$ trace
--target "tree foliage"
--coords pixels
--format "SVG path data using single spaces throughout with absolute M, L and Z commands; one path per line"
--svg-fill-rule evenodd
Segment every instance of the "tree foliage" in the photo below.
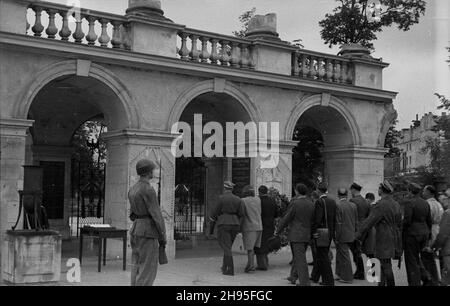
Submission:
M 90 164 L 99 164 L 105 161 L 106 157 L 106 144 L 101 138 L 102 133 L 106 132 L 106 127 L 104 124 L 102 119 L 93 119 L 86 122 L 80 126 L 74 134 L 72 139 L 72 143 L 75 149 L 74 158 L 79 161 L 83 163 Z
M 335 0 L 341 3 L 335 8 L 331 14 L 326 14 L 324 19 L 318 23 L 322 29 L 320 33 L 323 41 L 330 46 L 354 43 L 360 44 L 368 48 L 373 49 L 374 47 L 372 42 L 378 38 L 377 33 L 382 32 L 383 28 L 395 25 L 401 30 L 408 31 L 413 25 L 418 23 L 420 19 L 425 13 L 426 5 L 426 1 L 420 0 L 380 0 L 376 1 L 362 0 Z
M 401 153 L 401 151 L 397 146 L 397 145 L 399 141 L 400 133 L 401 135 L 400 131 L 396 129 L 396 126 L 398 122 L 398 120 L 396 120 L 390 127 L 387 134 L 385 139 L 385 143 L 384 147 L 390 150 L 385 154 L 385 156 L 390 158 L 399 157 Z
M 321 152 L 324 146 L 324 142 L 321 133 L 315 129 L 311 127 L 298 125 L 295 130 L 293 140 L 298 141 L 298 145 L 294 148 L 293 155 L 293 186 L 297 183 L 303 183 L 309 185 L 318 183 L 323 176 L 323 157 Z

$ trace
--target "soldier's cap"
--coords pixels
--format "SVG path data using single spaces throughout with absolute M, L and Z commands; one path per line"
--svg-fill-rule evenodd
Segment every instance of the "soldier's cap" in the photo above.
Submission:
M 350 188 L 355 190 L 360 191 L 362 190 L 362 186 L 358 185 L 360 184 L 354 183 L 353 183 Z
M 147 159 L 143 159 L 139 161 L 138 161 L 136 165 L 136 171 L 138 175 L 142 176 L 150 173 L 156 168 L 156 164 L 153 162 Z
M 225 181 L 224 184 L 224 188 L 227 189 L 233 189 L 235 187 L 235 183 L 234 185 L 231 181 Z
M 422 188 L 419 184 L 412 182 L 410 182 L 408 186 L 409 190 L 414 193 L 419 193 L 422 189 Z
M 393 187 L 389 181 L 385 180 L 380 184 L 380 188 L 384 190 L 384 191 L 388 193 L 392 193 L 394 192 L 394 188 Z

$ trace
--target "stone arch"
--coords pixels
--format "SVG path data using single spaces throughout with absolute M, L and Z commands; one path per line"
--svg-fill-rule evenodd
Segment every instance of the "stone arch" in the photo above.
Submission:
M 28 88 L 23 95 L 19 97 L 14 106 L 13 114 L 15 118 L 27 118 L 31 105 L 41 89 L 54 80 L 64 76 L 77 75 L 77 60 L 68 60 L 55 63 L 38 72 L 36 77 L 28 86 Z M 103 67 L 91 62 L 88 76 L 101 82 L 114 92 L 121 103 L 121 106 L 126 114 L 127 118 L 128 128 L 140 128 L 140 120 L 138 107 L 129 91 L 126 87 L 114 73 Z
M 260 122 L 262 117 L 258 108 L 245 93 L 232 83 L 228 81 L 222 82 L 222 88 L 218 91 L 216 87 L 216 80 L 207 80 L 195 84 L 183 92 L 176 101 L 170 112 L 167 128 L 170 132 L 172 126 L 181 118 L 183 112 L 190 102 L 200 95 L 211 92 L 218 92 L 227 94 L 237 100 L 243 107 L 249 115 L 252 121 L 256 122 Z
M 352 137 L 352 142 L 354 146 L 360 146 L 362 142 L 360 130 L 355 118 L 351 112 L 346 105 L 345 102 L 333 96 L 330 97 L 329 101 L 326 105 L 322 102 L 324 98 L 323 95 L 314 95 L 300 101 L 295 107 L 292 111 L 287 123 L 285 131 L 285 140 L 292 140 L 295 129 L 297 123 L 300 118 L 306 111 L 315 106 L 328 106 L 336 110 L 345 120 L 349 127 L 351 131 Z
M 392 123 L 397 119 L 398 115 L 397 111 L 394 108 L 392 104 L 390 104 L 390 105 L 386 107 L 387 111 L 383 118 L 381 122 L 381 127 L 378 141 L 378 145 L 380 148 L 384 147 L 387 134 Z

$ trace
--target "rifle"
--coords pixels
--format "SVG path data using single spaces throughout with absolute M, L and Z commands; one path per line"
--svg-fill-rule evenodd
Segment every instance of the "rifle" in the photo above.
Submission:
M 162 160 L 161 155 L 160 153 L 159 162 L 159 173 L 158 190 L 158 200 L 160 206 L 161 204 L 161 189 L 162 173 Z

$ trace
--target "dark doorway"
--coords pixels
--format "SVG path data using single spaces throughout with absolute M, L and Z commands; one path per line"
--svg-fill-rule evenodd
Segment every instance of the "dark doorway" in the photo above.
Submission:
M 64 182 L 65 178 L 65 162 L 53 162 L 43 161 L 39 163 L 43 169 L 43 204 L 46 209 L 48 216 L 48 218 L 53 220 L 64 219 L 64 192 L 65 186 Z

